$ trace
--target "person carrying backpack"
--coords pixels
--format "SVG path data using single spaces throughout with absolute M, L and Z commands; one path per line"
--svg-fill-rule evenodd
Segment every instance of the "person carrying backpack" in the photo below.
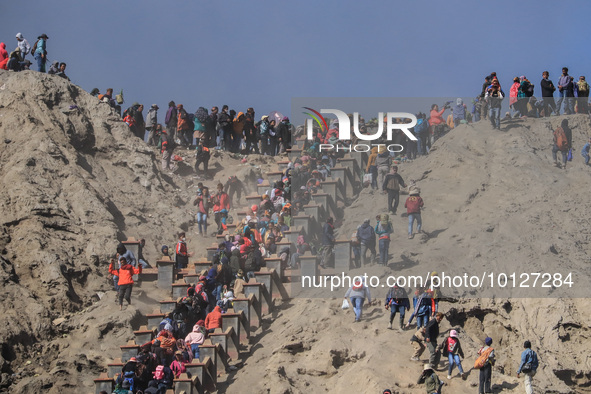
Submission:
M 379 264 L 384 266 L 387 264 L 389 255 L 390 235 L 393 231 L 392 225 L 389 219 L 389 214 L 383 214 L 378 217 L 377 225 L 375 227 L 375 233 L 378 238 L 379 251 L 380 255 L 379 259 Z
M 361 243 L 361 257 L 363 265 L 367 265 L 375 259 L 376 253 L 375 249 L 376 239 L 375 231 L 370 224 L 370 219 L 365 219 L 363 223 L 358 227 L 357 232 L 357 236 Z M 367 258 L 367 253 L 368 249 L 370 252 L 370 259 Z
M 48 36 L 45 34 L 41 34 L 38 38 L 37 42 L 33 45 L 32 52 L 35 59 L 37 63 L 37 71 L 45 73 L 46 71 L 47 52 L 46 47 Z M 23 54 L 23 59 L 25 54 Z
M 524 380 L 525 390 L 526 394 L 533 394 L 532 383 L 532 379 L 535 375 L 539 364 L 537 354 L 531 348 L 531 342 L 527 339 L 524 344 L 524 350 L 521 355 L 521 361 L 519 367 L 517 371 L 517 377 L 519 378 L 522 372 L 525 376 Z
M 557 152 L 560 151 L 561 152 L 563 165 L 562 168 L 566 170 L 567 156 L 568 152 L 572 147 L 572 132 L 568 125 L 568 119 L 563 119 L 560 126 L 554 131 L 553 136 L 553 144 L 552 153 L 554 162 L 557 167 L 561 168 L 561 166 L 557 159 Z
M 410 308 L 410 302 L 406 290 L 395 283 L 393 287 L 389 289 L 389 290 L 386 296 L 385 305 L 386 310 L 390 307 L 390 316 L 389 320 L 388 329 L 392 329 L 392 324 L 397 312 L 399 313 L 399 329 L 400 331 L 404 330 L 404 319 L 405 311 L 408 311 Z
M 588 114 L 588 101 L 590 89 L 589 85 L 586 81 L 584 76 L 580 76 L 579 80 L 574 86 L 575 90 L 575 94 L 577 98 L 577 113 L 584 114 Z
M 491 382 L 492 368 L 495 362 L 495 356 L 494 349 L 491 347 L 492 343 L 492 338 L 488 337 L 485 340 L 485 346 L 480 348 L 478 352 L 478 357 L 473 368 L 480 369 L 479 382 L 479 394 L 492 393 L 491 386 Z
M 417 382 L 417 384 L 425 384 L 426 394 L 441 394 L 441 388 L 444 384 L 439 378 L 436 373 L 435 373 L 431 364 L 424 364 L 424 368 L 422 373 Z
M 355 322 L 360 322 L 362 315 L 362 310 L 366 297 L 370 306 L 372 303 L 371 296 L 369 288 L 363 284 L 362 280 L 358 276 L 354 282 L 351 286 L 346 293 L 344 297 L 346 300 L 349 296 L 355 315 Z
M 451 330 L 449 336 L 444 340 L 440 346 L 442 351 L 442 356 L 447 356 L 449 362 L 447 379 L 449 380 L 452 379 L 452 374 L 454 366 L 457 365 L 462 379 L 465 380 L 467 375 L 462 368 L 461 361 L 460 357 L 464 359 L 464 354 L 459 340 L 457 330 Z
M 407 209 L 408 219 L 408 238 L 411 239 L 413 238 L 413 230 L 415 219 L 417 223 L 417 233 L 421 233 L 422 229 L 421 209 L 424 205 L 423 201 L 419 194 L 420 194 L 420 189 L 415 186 L 411 186 L 409 192 L 409 196 L 405 202 L 405 208 Z
M 179 140 L 181 145 L 190 146 L 192 141 L 192 133 L 194 125 L 190 120 L 189 115 L 184 108 L 183 104 L 178 104 L 177 107 L 178 116 L 177 125 L 177 140 Z
M 426 114 L 420 113 L 417 116 L 417 123 L 413 129 L 414 134 L 417 138 L 417 152 L 419 156 L 425 155 L 426 153 L 425 146 L 426 148 L 426 143 L 428 135 L 429 127 L 427 120 L 425 118 Z
M 500 130 L 500 116 L 503 98 L 505 97 L 505 93 L 503 92 L 497 79 L 494 79 L 492 85 L 486 90 L 485 98 L 488 102 L 490 107 L 490 120 L 493 127 Z

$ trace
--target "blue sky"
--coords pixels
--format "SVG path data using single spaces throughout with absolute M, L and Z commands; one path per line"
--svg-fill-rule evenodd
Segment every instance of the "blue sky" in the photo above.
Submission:
M 40 33 L 48 34 L 48 59 L 68 62 L 68 74 L 74 83 L 89 91 L 96 86 L 103 92 L 108 87 L 124 90 L 127 106 L 136 101 L 149 105 L 157 102 L 161 114 L 171 99 L 193 111 L 199 106 L 228 105 L 240 112 L 253 105 L 258 116 L 274 110 L 290 115 L 292 97 L 473 97 L 479 92 L 485 75 L 496 70 L 506 91 L 514 76 L 525 74 L 535 85 L 538 94 L 542 70 L 548 69 L 555 83 L 563 65 L 567 65 L 574 76 L 591 73 L 591 55 L 584 40 L 589 32 L 588 16 L 591 6 L 586 0 L 564 3 L 552 1 L 433 1 L 233 1 L 215 2 L 168 0 L 82 1 L 78 0 L 42 1 L 1 2 L 0 41 L 6 42 L 9 52 L 16 46 L 15 33 L 22 32 L 32 45 Z M 559 22 L 560 15 L 568 19 Z

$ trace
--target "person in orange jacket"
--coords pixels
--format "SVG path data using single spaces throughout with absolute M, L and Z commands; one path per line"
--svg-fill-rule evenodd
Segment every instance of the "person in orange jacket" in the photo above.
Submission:
M 205 326 L 207 330 L 208 333 L 213 333 L 216 328 L 222 328 L 222 315 L 220 306 L 216 306 L 213 311 L 208 314 L 205 321 Z
M 217 193 L 212 197 L 214 217 L 215 221 L 218 226 L 218 235 L 223 233 L 223 231 L 227 229 L 226 225 L 226 221 L 230 207 L 230 201 L 229 196 L 224 190 L 224 185 L 220 183 L 217 186 Z
M 115 275 L 119 277 L 118 286 L 119 284 L 119 295 L 118 293 L 119 300 L 120 310 L 122 310 L 122 305 L 124 297 L 131 306 L 131 300 L 130 300 L 132 288 L 134 283 L 133 279 L 133 275 L 141 274 L 142 270 L 141 264 L 138 269 L 128 263 L 124 257 L 120 257 L 119 263 L 120 261 L 121 268 L 117 269 L 114 268 L 114 259 L 111 259 L 109 267 L 109 274 Z

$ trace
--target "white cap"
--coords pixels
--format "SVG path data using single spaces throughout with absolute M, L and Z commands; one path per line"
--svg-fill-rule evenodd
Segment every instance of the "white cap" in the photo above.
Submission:
M 22 32 L 21 34 L 20 32 L 16 34 L 16 38 L 20 39 L 24 39 L 23 38 Z

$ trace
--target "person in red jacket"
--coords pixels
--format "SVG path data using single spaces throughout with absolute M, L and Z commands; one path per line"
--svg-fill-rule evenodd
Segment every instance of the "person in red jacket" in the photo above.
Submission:
M 213 196 L 212 200 L 214 204 L 213 206 L 214 216 L 215 221 L 218 226 L 217 235 L 224 233 L 222 232 L 227 229 L 226 225 L 226 221 L 230 207 L 230 199 L 228 194 L 224 190 L 224 185 L 220 183 L 217 186 L 217 193 Z
M 208 314 L 205 321 L 205 326 L 207 330 L 208 333 L 213 333 L 216 328 L 222 328 L 222 315 L 220 306 L 216 306 L 213 311 Z
M 114 267 L 114 260 L 111 260 L 109 267 L 109 274 L 115 275 L 119 277 L 118 286 L 119 284 L 119 300 L 120 310 L 122 310 L 122 305 L 124 297 L 131 306 L 131 300 L 130 300 L 132 288 L 134 283 L 133 279 L 133 275 L 141 274 L 142 270 L 141 264 L 138 269 L 128 263 L 124 257 L 120 257 L 119 262 L 122 268 L 116 269 Z
M 405 208 L 407 208 L 408 217 L 409 221 L 408 228 L 408 238 L 411 239 L 413 238 L 413 229 L 414 221 L 417 220 L 417 233 L 421 232 L 422 223 L 421 216 L 421 209 L 424 204 L 422 199 L 419 195 L 421 191 L 416 186 L 412 186 L 409 191 L 409 196 L 405 202 Z

